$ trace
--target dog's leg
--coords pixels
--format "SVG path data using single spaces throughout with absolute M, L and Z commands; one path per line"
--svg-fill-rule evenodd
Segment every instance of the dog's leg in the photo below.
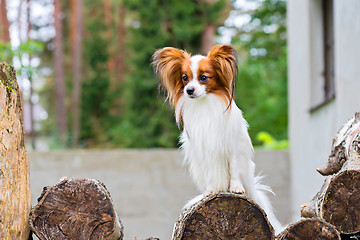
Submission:
M 203 194 L 204 198 L 205 197 L 212 195 L 217 194 L 217 192 L 213 190 L 207 189 L 209 190 L 206 190 Z
M 242 170 L 244 166 L 241 166 L 241 158 L 240 160 L 238 156 L 232 156 L 229 163 L 230 183 L 230 192 L 243 194 L 244 192 L 245 194 L 245 189 L 242 180 L 241 181 Z

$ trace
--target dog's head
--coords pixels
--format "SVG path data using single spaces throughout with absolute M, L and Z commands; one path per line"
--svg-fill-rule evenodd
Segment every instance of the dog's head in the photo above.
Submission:
M 185 96 L 192 99 L 200 99 L 208 94 L 216 94 L 229 104 L 230 104 L 233 97 L 236 79 L 237 79 L 237 54 L 234 48 L 230 45 L 215 45 L 208 54 L 207 56 L 197 55 L 192 56 L 186 51 L 170 47 L 163 48 L 156 51 L 153 56 L 153 65 L 156 73 L 160 79 L 163 86 L 167 92 L 167 95 L 171 104 L 175 105 L 181 96 Z

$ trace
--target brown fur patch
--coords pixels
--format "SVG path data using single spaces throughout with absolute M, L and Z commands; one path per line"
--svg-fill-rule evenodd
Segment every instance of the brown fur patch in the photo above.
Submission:
M 230 45 L 215 45 L 211 50 L 207 56 L 210 60 L 213 67 L 218 77 L 218 79 L 225 87 L 228 92 L 230 97 L 233 98 L 234 96 L 234 91 L 238 73 L 237 58 L 237 54 L 235 49 Z
M 167 48 L 160 49 L 155 52 L 152 59 L 153 59 L 152 64 L 154 67 L 155 72 L 159 77 L 163 87 L 165 88 L 167 93 L 167 97 L 171 105 L 174 106 L 179 97 L 178 95 L 181 94 L 181 89 L 183 89 L 183 84 L 181 79 L 182 69 L 182 65 L 185 59 L 189 59 L 190 55 L 185 51 L 170 47 L 165 47 Z

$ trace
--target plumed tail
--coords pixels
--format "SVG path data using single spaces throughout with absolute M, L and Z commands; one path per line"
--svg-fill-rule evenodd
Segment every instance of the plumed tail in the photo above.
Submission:
M 278 221 L 276 217 L 270 201 L 267 195 L 269 193 L 275 195 L 271 188 L 269 186 L 262 184 L 262 181 L 264 177 L 260 174 L 255 177 L 255 191 L 252 193 L 252 197 L 255 202 L 260 205 L 260 206 L 265 212 L 270 223 L 274 229 L 276 235 L 280 233 L 283 229 L 284 228 L 280 222 Z
M 262 182 L 264 178 L 264 177 L 261 173 L 256 176 L 254 181 L 255 181 L 256 190 L 262 191 L 266 193 L 270 193 L 275 196 L 275 194 L 271 188 L 269 186 L 262 184 Z

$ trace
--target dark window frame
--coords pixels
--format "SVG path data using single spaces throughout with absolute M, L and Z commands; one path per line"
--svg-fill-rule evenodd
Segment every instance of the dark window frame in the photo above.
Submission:
M 335 68 L 334 59 L 334 21 L 333 0 L 322 0 L 322 4 L 323 36 L 323 52 L 324 70 L 323 75 L 324 79 L 323 84 L 323 91 L 324 96 L 323 100 L 320 104 L 313 106 L 310 110 L 311 113 L 317 110 L 333 100 L 335 97 L 335 83 L 334 66 Z

